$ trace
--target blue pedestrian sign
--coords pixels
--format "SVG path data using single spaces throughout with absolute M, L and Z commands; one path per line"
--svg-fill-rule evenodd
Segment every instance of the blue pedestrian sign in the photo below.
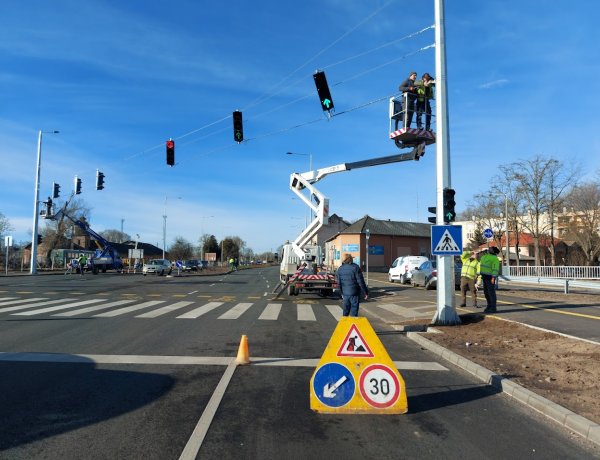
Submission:
M 460 255 L 462 252 L 462 226 L 448 225 L 435 225 L 431 227 L 431 253 L 434 255 L 446 256 L 451 255 Z
M 313 382 L 313 391 L 321 403 L 327 406 L 337 408 L 345 405 L 351 400 L 354 395 L 356 387 L 354 376 L 347 367 L 339 363 L 331 362 L 323 365 L 316 371 Z
M 494 234 L 492 229 L 490 228 L 486 228 L 483 232 L 483 236 L 488 239 L 494 238 L 493 237 Z

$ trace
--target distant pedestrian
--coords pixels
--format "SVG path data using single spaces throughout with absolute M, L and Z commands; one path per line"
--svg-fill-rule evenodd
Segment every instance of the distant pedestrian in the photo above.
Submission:
M 499 271 L 499 260 L 497 255 L 501 251 L 496 247 L 490 247 L 487 253 L 482 256 L 480 260 L 480 272 L 483 283 L 484 294 L 488 305 L 484 311 L 486 313 L 494 313 L 497 311 L 496 304 L 496 297 L 495 284 Z
M 477 292 L 476 283 L 480 268 L 480 263 L 478 259 L 478 254 L 474 251 L 464 251 L 461 256 L 462 267 L 461 270 L 460 289 L 462 297 L 462 301 L 459 307 L 466 307 L 466 295 L 467 291 L 471 291 L 471 296 L 474 308 L 478 308 L 477 299 Z
M 353 257 L 349 254 L 345 254 L 341 265 L 336 274 L 336 278 L 343 301 L 343 316 L 358 316 L 361 292 L 364 294 L 364 299 L 368 300 L 369 291 L 360 268 L 357 264 L 353 263 Z
M 79 265 L 80 275 L 83 276 L 84 274 L 85 268 L 87 264 L 87 257 L 85 254 L 81 254 L 78 259 L 78 267 Z
M 404 128 L 410 128 L 415 107 L 417 98 L 417 89 L 416 84 L 417 72 L 412 71 L 407 79 L 406 79 L 400 84 L 399 89 L 403 93 L 404 109 L 404 121 L 405 119 Z

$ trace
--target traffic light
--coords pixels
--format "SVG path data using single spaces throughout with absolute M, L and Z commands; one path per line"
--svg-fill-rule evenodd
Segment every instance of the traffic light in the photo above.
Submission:
M 437 208 L 435 207 L 428 207 L 428 210 L 429 212 L 434 214 L 433 218 L 432 216 L 428 217 L 428 221 L 433 224 L 436 224 L 437 222 L 437 216 L 436 218 Z
M 455 190 L 450 188 L 444 188 L 443 193 L 443 203 L 444 211 L 443 216 L 445 224 L 446 223 L 454 222 L 456 217 L 455 206 L 456 203 L 454 198 L 455 196 Z
M 313 76 L 320 101 L 321 105 L 323 111 L 329 111 L 333 109 L 334 105 L 330 92 L 324 71 L 317 71 Z
M 169 166 L 173 166 L 175 164 L 175 160 L 174 141 L 170 138 L 166 143 L 166 161 Z
M 50 218 L 52 215 L 52 207 L 53 203 L 51 198 L 49 196 L 46 202 L 45 201 L 46 207 L 46 218 Z
M 243 120 L 241 111 L 237 110 L 233 112 L 233 128 L 234 140 L 240 144 L 243 140 Z
M 77 176 L 77 174 L 74 179 L 74 186 L 75 194 L 81 194 L 81 178 L 80 180 Z
M 38 245 L 42 243 L 43 239 L 41 235 L 38 234 L 37 239 L 37 243 Z
M 98 170 L 97 169 L 96 180 L 96 190 L 102 190 L 104 187 L 104 179 L 105 177 L 103 173 Z
M 60 185 L 56 183 L 53 183 L 53 194 L 52 198 L 54 198 L 55 199 L 59 197 L 60 193 Z

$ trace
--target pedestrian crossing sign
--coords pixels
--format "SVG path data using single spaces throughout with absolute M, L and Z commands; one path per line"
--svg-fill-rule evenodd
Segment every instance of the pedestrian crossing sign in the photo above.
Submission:
M 446 256 L 444 255 L 461 255 L 462 251 L 462 226 L 450 225 L 443 225 L 437 226 L 435 225 L 431 227 L 431 253 L 434 255 Z

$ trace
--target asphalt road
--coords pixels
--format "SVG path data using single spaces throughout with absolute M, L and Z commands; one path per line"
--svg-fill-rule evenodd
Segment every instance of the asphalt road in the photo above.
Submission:
M 337 324 L 340 312 L 338 300 L 306 295 L 275 298 L 272 293 L 278 279 L 277 267 L 264 267 L 215 276 L 153 277 L 130 275 L 3 277 L 0 281 L 0 458 L 146 458 L 166 459 L 187 458 L 291 458 L 473 458 L 566 458 L 579 459 L 600 457 L 598 450 L 458 369 L 432 356 L 390 326 L 400 317 L 429 315 L 433 307 L 429 291 L 393 286 L 374 287 L 374 298 L 360 310 L 369 320 L 406 382 L 409 412 L 403 415 L 322 415 L 309 410 L 310 378 Z M 251 365 L 235 367 L 231 364 L 243 334 L 248 336 Z M 398 305 L 399 295 L 407 298 Z

